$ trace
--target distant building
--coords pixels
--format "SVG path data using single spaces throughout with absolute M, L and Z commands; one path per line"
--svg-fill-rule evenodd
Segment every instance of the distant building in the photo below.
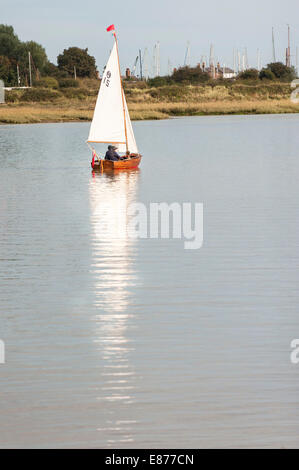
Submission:
M 221 79 L 219 78 L 227 79 L 231 79 L 236 77 L 237 73 L 232 70 L 231 68 L 227 67 L 221 67 L 219 63 L 218 62 L 216 66 L 212 65 L 208 66 L 210 67 L 206 67 L 206 65 L 204 61 L 201 65 L 201 67 L 203 71 L 208 73 L 212 79 Z
M 227 67 L 223 67 L 219 69 L 219 74 L 221 75 L 222 73 L 222 78 L 227 79 L 231 79 L 236 77 L 237 75 L 238 74 L 231 69 L 232 68 Z
M 125 77 L 123 78 L 125 78 L 132 81 L 136 81 L 140 80 L 140 77 L 137 75 L 136 77 L 129 67 L 127 67 L 125 73 Z

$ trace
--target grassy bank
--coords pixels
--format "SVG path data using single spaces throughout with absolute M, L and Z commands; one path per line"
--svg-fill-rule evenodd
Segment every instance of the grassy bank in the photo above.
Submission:
M 291 90 L 289 84 L 283 83 L 252 84 L 238 83 L 221 84 L 213 83 L 204 86 L 176 85 L 149 88 L 145 83 L 130 82 L 125 84 L 125 89 L 131 116 L 133 120 L 152 119 L 161 119 L 175 116 L 237 114 L 261 114 L 294 113 L 299 112 L 299 104 L 295 104 L 290 101 L 290 94 Z M 53 89 L 39 87 L 28 90 L 14 90 L 6 92 L 6 104 L 0 105 L 0 123 L 23 123 L 89 121 L 92 117 L 99 84 L 97 80 L 87 80 L 79 82 L 77 87 L 69 87 Z

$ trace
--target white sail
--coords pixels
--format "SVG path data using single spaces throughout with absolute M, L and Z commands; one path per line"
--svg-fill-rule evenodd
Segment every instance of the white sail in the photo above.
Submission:
M 132 153 L 138 153 L 137 147 L 127 106 L 121 83 L 118 58 L 117 46 L 115 42 L 105 69 L 103 76 L 89 133 L 88 142 L 105 143 L 115 144 L 120 152 L 126 152 L 127 148 Z
M 126 143 L 122 97 L 122 91 L 120 79 L 116 43 L 115 43 L 112 50 L 103 75 L 89 134 L 88 142 L 111 143 L 117 144 Z

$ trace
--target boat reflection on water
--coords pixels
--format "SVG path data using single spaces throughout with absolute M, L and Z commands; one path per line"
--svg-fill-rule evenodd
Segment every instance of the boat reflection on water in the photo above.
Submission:
M 133 442 L 133 428 L 135 423 L 127 407 L 134 402 L 134 391 L 136 383 L 135 371 L 130 362 L 130 356 L 135 347 L 130 339 L 129 332 L 134 316 L 130 310 L 131 300 L 134 288 L 138 282 L 138 276 L 134 266 L 134 247 L 138 240 L 127 237 L 126 230 L 126 209 L 129 204 L 136 201 L 139 170 L 106 174 L 108 173 L 94 174 L 89 187 L 91 209 L 92 253 L 91 272 L 92 270 L 94 304 L 96 312 L 95 319 L 95 342 L 99 355 L 100 373 L 97 399 L 103 404 L 108 417 L 102 421 L 99 430 L 108 445 Z

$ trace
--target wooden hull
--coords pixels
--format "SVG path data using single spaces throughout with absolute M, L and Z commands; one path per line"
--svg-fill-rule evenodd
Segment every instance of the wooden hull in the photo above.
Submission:
M 110 171 L 119 170 L 134 169 L 138 168 L 139 164 L 140 164 L 141 156 L 140 154 L 136 155 L 131 155 L 129 159 L 115 161 L 105 160 L 96 161 L 94 164 L 93 171 Z

